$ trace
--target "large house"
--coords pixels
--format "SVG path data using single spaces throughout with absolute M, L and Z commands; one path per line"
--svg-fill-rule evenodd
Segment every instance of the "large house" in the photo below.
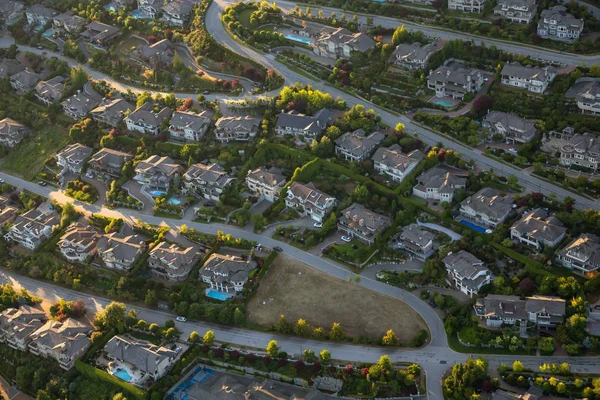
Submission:
M 193 8 L 193 3 L 189 1 L 185 0 L 173 0 L 175 1 L 167 2 L 162 8 L 163 15 L 162 20 L 169 24 L 180 26 L 182 26 L 188 21 Z
M 84 87 L 84 89 L 69 97 L 61 103 L 64 113 L 75 120 L 78 121 L 88 116 L 91 111 L 98 106 L 102 98 L 98 93 L 94 91 L 89 82 Z
M 70 35 L 78 35 L 82 31 L 84 26 L 86 23 L 86 19 L 74 14 L 70 11 L 68 11 L 59 15 L 58 15 L 53 18 L 53 26 L 52 28 L 55 33 L 62 31 Z
M 128 235 L 115 232 L 104 236 L 97 242 L 98 253 L 107 268 L 114 269 L 121 271 L 129 271 L 133 266 L 136 260 L 145 250 L 146 246 L 144 238 L 135 234 Z
M 503 136 L 505 140 L 514 143 L 527 143 L 534 139 L 536 132 L 536 128 L 534 122 L 519 116 L 513 113 L 508 113 L 497 111 L 489 111 L 482 121 L 482 126 L 490 131 L 492 135 L 498 134 Z
M 423 160 L 424 156 L 419 150 L 415 150 L 407 154 L 403 153 L 401 147 L 396 144 L 388 148 L 378 148 L 372 158 L 374 164 L 374 168 L 376 172 L 389 178 L 396 182 L 400 182 L 413 171 L 416 166 Z
M 99 22 L 100 21 L 93 21 L 85 27 L 87 29 L 80 34 L 84 38 L 92 45 L 100 49 L 104 49 L 110 45 L 115 38 L 119 36 L 121 32 L 119 28 Z
M 337 227 L 348 237 L 357 239 L 369 245 L 373 245 L 378 235 L 383 233 L 386 229 L 390 227 L 392 222 L 390 218 L 376 213 L 357 203 L 354 203 L 344 210 L 338 219 Z
M 120 98 L 116 99 L 112 99 L 104 98 L 97 107 L 91 110 L 91 116 L 95 121 L 106 124 L 112 127 L 116 127 L 125 117 L 125 115 L 133 111 L 134 107 L 125 100 Z
M 38 100 L 44 104 L 48 106 L 53 103 L 58 101 L 62 97 L 65 84 L 65 79 L 61 76 L 57 76 L 46 81 L 42 81 L 38 82 L 35 88 L 35 95 Z
M 236 117 L 222 117 L 217 120 L 214 132 L 216 139 L 223 143 L 227 143 L 231 141 L 250 141 L 256 136 L 261 123 L 261 119 L 249 116 L 238 116 Z
M 497 15 L 514 23 L 529 24 L 535 15 L 537 9 L 536 0 L 499 0 L 494 10 L 494 14 Z
M 131 55 L 132 59 L 150 67 L 154 69 L 169 69 L 172 67 L 175 54 L 175 50 L 171 41 L 167 39 L 163 39 L 152 44 L 142 44 L 138 45 Z
M 506 220 L 513 207 L 513 197 L 508 195 L 502 195 L 497 189 L 486 187 L 481 189 L 472 196 L 470 196 L 462 201 L 459 212 L 462 218 L 488 228 L 493 229 Z
M 564 321 L 566 310 L 566 305 L 565 300 L 551 296 L 538 296 L 528 297 L 523 300 L 517 296 L 495 295 L 487 295 L 484 299 L 478 299 L 474 308 L 477 316 L 481 319 L 485 319 L 487 327 L 500 327 L 503 325 L 514 325 L 518 320 L 522 327 L 528 322 L 532 322 L 539 327 L 551 328 L 555 327 Z
M 155 18 L 157 13 L 159 13 L 161 8 L 165 3 L 161 0 L 137 0 L 138 6 L 138 10 L 142 12 L 146 16 L 153 19 Z
M 275 125 L 275 132 L 279 135 L 287 135 L 302 136 L 306 139 L 312 139 L 323 133 L 332 118 L 332 112 L 327 109 L 321 109 L 312 116 L 305 115 L 293 110 L 286 113 L 279 114 Z
M 483 71 L 476 69 L 467 67 L 463 61 L 451 59 L 448 59 L 444 64 L 433 71 L 431 71 L 427 78 L 427 85 L 428 89 L 435 91 L 435 96 L 439 98 L 444 98 L 463 99 L 467 93 L 477 93 L 482 87 L 484 83 L 484 75 Z
M 165 120 L 170 118 L 172 114 L 172 109 L 165 107 L 158 111 L 154 111 L 154 104 L 150 102 L 146 102 L 124 119 L 128 130 L 143 133 L 141 134 L 158 135 L 161 125 Z
M 55 228 L 59 227 L 60 219 L 56 213 L 44 214 L 36 209 L 32 209 L 16 218 L 13 225 L 9 227 L 8 232 L 4 235 L 7 242 L 14 242 L 30 250 L 34 250 L 40 246 L 45 240 L 49 238 Z
M 61 175 L 64 175 L 70 172 L 76 174 L 81 174 L 84 166 L 86 162 L 90 157 L 92 153 L 92 149 L 79 143 L 75 143 L 67 146 L 55 156 L 56 162 L 62 169 Z
M 591 169 L 597 171 L 600 161 L 600 138 L 595 134 L 588 133 L 580 134 L 575 134 L 573 128 L 566 128 L 563 132 L 563 137 L 565 141 L 558 150 L 560 154 L 560 164 L 567 166 L 575 165 Z M 570 129 L 566 135 L 565 130 Z
M 544 209 L 539 208 L 526 214 L 512 225 L 510 229 L 510 238 L 514 241 L 539 250 L 546 247 L 556 247 L 564 238 L 566 233 L 566 229 L 558 218 L 549 215 Z
M 8 59 L 6 58 L 0 61 L 0 78 L 9 78 L 19 72 L 23 71 L 26 67 L 19 60 L 15 59 Z
M 154 344 L 145 340 L 138 339 L 128 336 L 117 335 L 112 337 L 104 347 L 104 351 L 109 360 L 117 360 L 123 363 L 129 367 L 141 373 L 140 380 L 150 378 L 154 381 L 157 381 L 167 373 L 175 363 L 177 356 L 177 352 Z
M 28 350 L 28 345 L 31 340 L 31 334 L 40 328 L 46 319 L 45 313 L 41 308 L 25 305 L 21 305 L 18 309 L 14 308 L 8 308 L 0 312 L 0 343 L 7 343 L 9 347 L 17 350 L 24 351 Z
M 285 201 L 287 207 L 294 209 L 303 217 L 308 215 L 314 220 L 318 222 L 323 222 L 324 217 L 335 208 L 336 202 L 335 198 L 324 193 L 316 188 L 313 183 L 304 184 L 294 181 L 288 189 Z
M 600 79 L 596 78 L 589 78 L 580 78 L 575 82 L 574 86 L 569 89 L 566 94 L 566 98 L 571 98 L 575 100 L 577 107 L 581 110 L 582 114 L 596 115 L 600 115 Z
M 33 27 L 42 26 L 42 27 L 49 23 L 57 13 L 57 11 L 53 9 L 47 7 L 41 4 L 34 4 L 25 11 L 26 18 L 27 20 L 27 24 Z
M 508 62 L 504 64 L 501 73 L 501 80 L 502 84 L 514 87 L 525 89 L 533 93 L 544 93 L 556 76 L 556 70 L 551 66 L 542 67 L 524 66 L 517 62 L 511 63 Z
M 14 147 L 23 140 L 25 136 L 29 135 L 30 129 L 16 121 L 9 118 L 5 118 L 0 121 L 0 145 L 5 146 L 10 148 Z
M 358 129 L 353 132 L 347 132 L 335 140 L 335 153 L 340 156 L 343 156 L 345 160 L 358 162 L 367 159 L 371 153 L 385 138 L 385 134 L 379 131 L 375 131 L 367 136 L 365 131 L 361 129 Z
M 91 346 L 91 341 L 88 336 L 93 330 L 91 326 L 86 325 L 71 318 L 68 318 L 62 322 L 51 320 L 47 321 L 43 326 L 31 334 L 31 341 L 29 344 L 29 351 L 38 356 L 51 357 L 57 360 L 60 367 L 66 370 L 71 369 L 74 365 L 76 360 L 85 354 L 86 350 Z
M 79 223 L 73 223 L 68 228 L 66 232 L 61 237 L 58 243 L 59 252 L 70 262 L 83 262 L 95 255 L 98 250 L 96 243 L 100 237 L 99 233 L 89 226 L 85 226 Z
M 106 175 L 117 178 L 121 176 L 123 165 L 133 158 L 130 154 L 123 152 L 107 148 L 103 148 L 93 155 L 88 162 L 89 166 L 89 170 L 93 171 L 97 175 Z
M 0 14 L 6 26 L 12 25 L 18 22 L 21 18 L 23 12 L 24 6 L 23 2 L 12 0 L 2 0 L 0 3 Z
M 315 54 L 326 57 L 340 58 L 341 57 L 349 58 L 355 52 L 365 53 L 375 47 L 375 41 L 370 37 L 363 33 L 354 33 L 345 28 L 335 28 L 326 27 L 322 31 L 319 37 L 315 42 L 311 42 Z
M 149 252 L 148 264 L 152 274 L 160 278 L 172 281 L 181 281 L 186 279 L 193 268 L 199 260 L 198 248 L 194 246 L 187 246 L 177 243 L 169 243 L 162 241 Z
M 413 223 L 405 226 L 397 237 L 397 242 L 398 246 L 416 257 L 423 260 L 428 258 L 434 253 L 433 243 L 435 236 L 434 234 L 422 228 L 418 225 Z
M 169 131 L 172 138 L 191 141 L 200 141 L 206 134 L 211 124 L 212 120 L 206 111 L 198 114 L 190 111 L 177 111 L 173 113 L 170 122 Z
M 21 94 L 30 92 L 35 89 L 36 85 L 40 80 L 41 76 L 29 68 L 24 68 L 26 69 L 20 71 L 13 75 L 9 79 L 11 87 L 17 92 Z
M 414 195 L 427 200 L 437 200 L 444 202 L 452 203 L 457 190 L 465 189 L 468 175 L 467 171 L 450 167 L 445 165 L 439 165 L 425 172 L 417 178 L 417 183 L 413 188 Z
M 485 5 L 486 0 L 448 0 L 448 10 L 455 10 L 464 12 L 475 13 L 479 14 L 483 12 L 483 9 Z
M 537 33 L 541 38 L 556 39 L 564 41 L 571 41 L 579 39 L 583 30 L 584 24 L 583 19 L 579 19 L 568 13 L 566 7 L 562 5 L 558 5 L 549 9 L 543 10 L 538 21 Z
M 425 69 L 430 58 L 437 50 L 435 43 L 423 45 L 417 42 L 412 44 L 406 43 L 402 43 L 397 46 L 393 54 L 395 65 L 410 71 L 415 71 L 421 69 Z
M 221 195 L 226 187 L 230 185 L 235 180 L 219 164 L 213 163 L 208 165 L 199 163 L 193 165 L 187 170 L 183 176 L 184 193 L 190 194 L 210 200 L 215 201 L 219 201 Z
M 145 190 L 146 189 L 163 191 L 167 193 L 173 180 L 183 172 L 183 168 L 177 164 L 169 157 L 161 157 L 157 155 L 153 155 L 148 158 L 138 163 L 135 169 L 136 174 L 133 179 L 144 186 Z
M 268 170 L 263 167 L 260 167 L 254 170 L 249 170 L 246 179 L 246 184 L 253 195 L 271 202 L 278 200 L 281 192 L 286 183 L 286 180 L 282 173 L 281 169 L 273 167 Z
M 10 205 L 11 201 L 7 197 L 0 196 L 0 227 L 7 223 L 11 223 L 16 217 L 19 210 L 17 208 Z
M 247 260 L 237 256 L 228 255 L 224 255 L 213 253 L 204 264 L 199 273 L 201 280 L 210 285 L 210 288 L 221 292 L 229 293 L 230 291 L 234 293 L 242 291 L 244 286 L 248 280 L 250 272 L 256 268 L 257 264 L 255 261 Z
M 597 271 L 600 267 L 600 238 L 594 234 L 583 233 L 558 252 L 557 261 L 563 266 L 572 270 L 575 272 L 584 276 L 591 272 Z
M 443 260 L 448 276 L 450 283 L 458 290 L 470 297 L 475 296 L 483 286 L 492 282 L 493 276 L 490 270 L 484 266 L 484 263 L 472 254 L 463 250 L 453 253 L 449 253 Z

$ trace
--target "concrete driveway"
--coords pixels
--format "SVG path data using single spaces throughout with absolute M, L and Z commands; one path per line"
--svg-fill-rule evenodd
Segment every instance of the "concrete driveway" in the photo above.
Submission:
M 104 205 L 106 198 L 107 187 L 105 183 L 95 178 L 89 178 L 84 173 L 81 177 L 81 180 L 87 183 L 95 188 L 98 193 L 98 200 L 93 204 L 98 205 Z
M 153 215 L 153 204 L 151 200 L 147 198 L 147 196 L 141 192 L 141 185 L 134 181 L 130 180 L 126 184 L 122 186 L 129 191 L 130 195 L 136 198 L 142 202 L 144 206 L 140 213 L 147 215 Z

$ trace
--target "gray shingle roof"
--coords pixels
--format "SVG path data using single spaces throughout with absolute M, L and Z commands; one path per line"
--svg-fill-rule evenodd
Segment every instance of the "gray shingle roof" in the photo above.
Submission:
M 584 21 L 575 17 L 571 14 L 567 12 L 567 8 L 562 5 L 558 5 L 549 9 L 543 10 L 540 16 L 539 24 L 543 24 L 545 19 L 553 20 L 557 20 L 557 25 L 564 25 L 573 29 L 583 29 Z
M 521 235 L 539 241 L 553 242 L 566 233 L 566 229 L 558 219 L 549 216 L 545 210 L 539 208 L 525 215 L 519 220 L 514 223 L 510 229 L 515 230 Z
M 265 184 L 269 186 L 282 185 L 285 183 L 285 178 L 280 168 L 273 167 L 268 170 L 265 169 L 265 167 L 260 167 L 254 170 L 249 170 L 247 176 L 252 179 Z
M 383 231 L 391 225 L 391 219 L 388 217 L 374 212 L 357 203 L 353 203 L 352 205 L 342 211 L 340 219 L 346 222 L 346 225 L 351 228 L 358 227 L 362 230 L 366 229 L 375 234 Z
M 150 126 L 157 127 L 161 124 L 164 119 L 170 117 L 172 113 L 171 109 L 167 107 L 162 108 L 159 112 L 154 112 L 154 104 L 150 102 L 145 103 L 130 114 L 127 118 L 135 123 L 140 122 Z
M 347 132 L 335 140 L 336 145 L 348 151 L 356 156 L 362 155 L 366 150 L 378 145 L 385 139 L 385 134 L 379 131 L 374 132 L 367 136 L 364 130 L 360 129 L 351 132 Z
M 489 217 L 500 218 L 507 214 L 512 208 L 513 200 L 514 200 L 512 196 L 501 196 L 498 190 L 490 187 L 486 187 L 481 189 L 472 196 L 464 200 L 461 205 L 470 207 L 478 213 L 488 215 Z
M 103 114 L 110 118 L 118 117 L 122 119 L 126 111 L 130 111 L 135 110 L 133 106 L 125 100 L 120 98 L 116 99 L 112 99 L 104 98 L 96 108 L 91 111 L 92 115 L 97 114 Z
M 512 63 L 508 62 L 504 64 L 500 75 L 504 75 L 516 77 L 523 79 L 534 80 L 538 80 L 542 82 L 548 81 L 555 72 L 555 68 L 551 66 L 540 67 L 530 66 L 524 66 L 516 62 Z
M 219 164 L 213 163 L 209 165 L 198 163 L 199 164 L 194 164 L 188 169 L 184 175 L 184 179 L 189 180 L 202 181 L 206 182 L 206 184 L 223 188 L 229 184 L 234 178 L 229 175 Z
M 198 114 L 190 111 L 177 111 L 173 113 L 170 121 L 170 125 L 175 127 L 179 129 L 190 129 L 196 132 L 202 130 L 211 123 L 211 119 L 206 111 Z
M 200 276 L 225 282 L 243 282 L 247 280 L 250 272 L 256 268 L 257 264 L 255 261 L 246 261 L 240 257 L 213 253 L 200 270 Z
M 104 349 L 110 358 L 124 361 L 136 367 L 142 371 L 152 374 L 156 372 L 158 365 L 166 359 L 174 359 L 177 353 L 164 347 L 160 347 L 144 340 L 132 338 L 128 336 L 121 336 L 117 335 L 110 339 Z
M 387 167 L 402 171 L 405 171 L 408 167 L 414 163 L 417 163 L 423 160 L 424 156 L 419 150 L 415 150 L 407 154 L 403 153 L 401 147 L 398 145 L 394 145 L 388 148 L 378 148 L 372 158 L 374 162 L 377 162 L 386 165 Z

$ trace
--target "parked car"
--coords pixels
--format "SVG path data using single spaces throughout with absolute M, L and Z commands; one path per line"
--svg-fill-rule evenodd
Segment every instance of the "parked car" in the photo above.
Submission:
M 321 222 L 317 222 L 312 225 L 316 228 L 322 228 L 323 224 Z
M 48 184 L 44 181 L 40 181 L 37 183 L 41 186 L 45 186 Z
M 348 242 L 351 242 L 351 238 L 346 236 L 342 236 L 341 239 L 342 241 L 350 243 Z
M 5 183 L 5 181 L 4 180 L 0 178 L 0 183 Z
M 273 250 L 277 252 L 283 252 L 283 249 L 281 247 L 277 246 L 273 247 Z
M 435 302 L 434 301 L 430 299 L 428 302 L 428 303 L 432 308 L 436 308 L 437 307 Z
M 180 322 L 186 322 L 187 320 L 186 318 L 182 316 L 178 316 L 177 318 L 176 316 L 176 320 Z

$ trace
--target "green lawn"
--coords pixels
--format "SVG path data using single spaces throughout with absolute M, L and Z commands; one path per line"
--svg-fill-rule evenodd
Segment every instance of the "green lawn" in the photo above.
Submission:
M 255 11 L 252 8 L 248 8 L 244 10 L 239 14 L 239 21 L 241 25 L 248 29 L 253 29 L 255 28 L 251 26 L 250 22 L 250 18 L 251 14 Z
M 39 171 L 43 168 L 44 163 L 48 158 L 52 157 L 59 151 L 66 146 L 69 141 L 68 131 L 62 127 L 54 125 L 50 125 L 37 132 L 33 132 L 22 141 L 16 148 L 12 149 L 2 162 L 2 170 L 9 172 L 22 178 L 28 180 L 34 179 Z

